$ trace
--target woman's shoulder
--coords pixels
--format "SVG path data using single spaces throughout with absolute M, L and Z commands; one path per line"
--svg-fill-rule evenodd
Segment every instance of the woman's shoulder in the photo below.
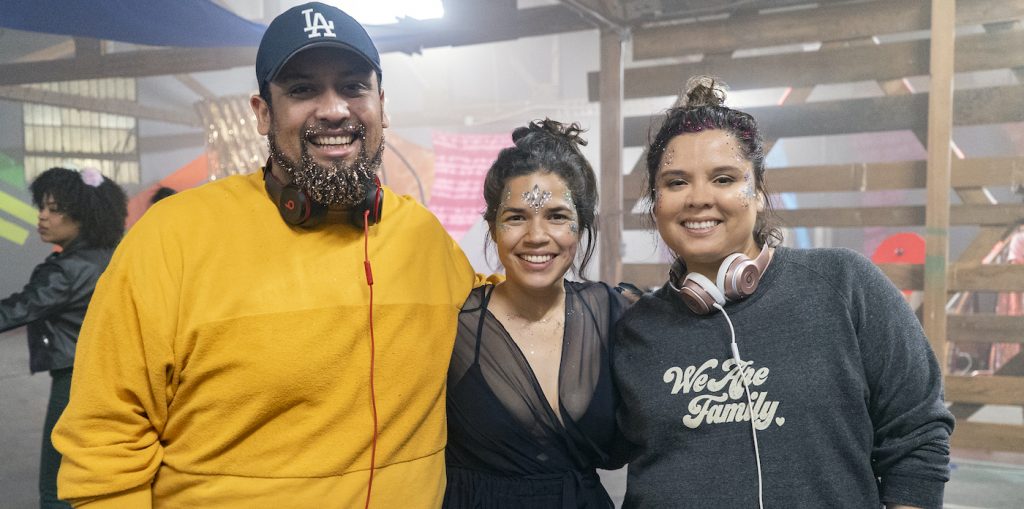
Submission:
M 570 289 L 578 293 L 583 293 L 606 294 L 612 290 L 611 286 L 606 283 L 599 281 L 579 281 L 565 280 L 565 285 L 567 289 Z
M 616 290 L 610 285 L 604 282 L 598 281 L 575 281 L 565 280 L 565 286 L 567 293 L 571 292 L 588 301 L 595 302 L 605 305 L 610 305 L 614 304 L 617 309 L 625 308 L 629 302 Z
M 77 272 L 87 269 L 100 268 L 105 268 L 113 254 L 115 248 L 111 247 L 90 247 L 82 246 L 47 258 L 44 264 L 49 264 L 59 270 L 70 273 Z
M 834 274 L 838 272 L 846 272 L 859 273 L 872 270 L 875 265 L 863 255 L 849 248 L 839 247 L 801 249 L 779 247 L 777 253 L 787 266 L 791 264 L 816 271 L 823 274 Z
M 490 284 L 485 284 L 472 289 L 467 298 L 460 309 L 460 313 L 473 313 L 479 310 L 483 307 L 485 299 L 493 289 L 494 286 Z

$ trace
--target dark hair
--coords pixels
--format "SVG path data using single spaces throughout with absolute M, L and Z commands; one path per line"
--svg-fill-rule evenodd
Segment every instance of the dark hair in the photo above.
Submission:
M 488 171 L 484 183 L 484 198 L 487 206 L 483 215 L 493 238 L 498 211 L 507 182 L 514 178 L 539 172 L 554 174 L 565 183 L 575 204 L 580 237 L 586 241 L 579 267 L 572 268 L 581 277 L 595 250 L 595 211 L 598 195 L 596 177 L 590 164 L 580 151 L 579 146 L 586 145 L 586 141 L 579 136 L 583 131 L 577 123 L 565 124 L 546 118 L 542 121 L 534 121 L 524 127 L 516 128 L 511 135 L 515 146 L 503 149 Z
M 124 234 L 127 214 L 127 197 L 121 187 L 108 178 L 100 176 L 97 170 L 88 169 L 89 174 L 56 166 L 43 172 L 30 185 L 33 203 L 42 210 L 48 196 L 53 198 L 58 210 L 79 224 L 79 237 L 90 247 L 112 248 L 116 246 Z M 100 179 L 95 186 L 85 181 L 90 177 Z
M 176 194 L 176 190 L 172 188 L 164 186 L 161 186 L 155 191 L 150 200 L 151 205 L 163 199 Z
M 652 218 L 656 197 L 656 178 L 663 154 L 669 142 L 678 135 L 718 129 L 728 132 L 739 142 L 745 158 L 751 162 L 755 178 L 755 187 L 764 200 L 764 210 L 758 213 L 753 232 L 754 239 L 760 247 L 766 244 L 773 246 L 780 244 L 783 238 L 782 233 L 776 225 L 775 215 L 765 182 L 764 151 L 763 141 L 755 119 L 747 113 L 724 106 L 726 94 L 724 83 L 708 76 L 696 76 L 689 79 L 686 86 L 685 101 L 681 106 L 670 108 L 665 114 L 664 121 L 649 147 L 647 155 L 647 183 L 645 195 L 648 201 L 648 215 Z

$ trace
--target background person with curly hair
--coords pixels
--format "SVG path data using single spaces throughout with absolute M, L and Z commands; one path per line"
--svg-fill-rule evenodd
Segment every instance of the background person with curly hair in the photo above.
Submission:
M 107 265 L 115 247 L 123 236 L 127 212 L 126 195 L 118 185 L 94 169 L 77 171 L 63 168 L 52 168 L 39 175 L 30 187 L 34 204 L 39 208 L 38 229 L 41 240 L 61 248 L 34 269 L 29 281 L 21 291 L 0 300 L 0 332 L 27 325 L 31 372 L 50 371 L 52 382 L 42 440 L 39 477 L 40 505 L 44 508 L 71 507 L 57 498 L 56 479 L 62 457 L 51 444 L 50 433 L 67 404 L 78 335 L 97 280 Z

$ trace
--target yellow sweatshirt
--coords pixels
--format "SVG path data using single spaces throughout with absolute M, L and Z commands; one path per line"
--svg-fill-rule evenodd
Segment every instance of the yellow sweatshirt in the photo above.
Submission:
M 366 495 L 373 423 L 370 392 L 369 292 L 363 264 L 363 232 L 340 217 L 309 231 L 285 225 L 264 189 L 260 172 L 221 180 L 159 202 L 128 233 L 98 285 L 79 339 L 70 403 L 53 432 L 53 443 L 64 456 L 59 476 L 59 496 L 89 507 L 192 507 L 361 507 Z M 374 377 L 379 428 L 371 507 L 438 507 L 444 493 L 445 379 L 457 325 L 457 312 L 474 283 L 474 272 L 462 252 L 430 213 L 416 202 L 385 189 L 383 221 L 370 229 L 369 250 L 373 279 Z

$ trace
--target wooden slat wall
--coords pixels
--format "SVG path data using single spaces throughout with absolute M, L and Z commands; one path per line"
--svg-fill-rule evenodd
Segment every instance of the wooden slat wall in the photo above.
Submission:
M 823 41 L 845 41 L 870 38 L 876 35 L 926 30 L 930 27 L 930 0 L 880 0 L 875 2 L 828 6 L 812 9 L 742 17 L 710 22 L 646 28 L 633 33 L 633 55 L 635 60 L 675 57 L 694 54 L 715 54 L 730 53 L 738 49 Z M 1024 0 L 958 0 L 956 7 L 956 20 L 959 25 L 980 24 L 1024 18 Z
M 744 109 L 756 118 L 762 131 L 774 139 L 805 136 L 818 136 L 904 130 L 925 132 L 928 106 L 928 93 L 919 94 L 807 103 L 803 104 L 749 108 Z M 978 125 L 1024 121 L 1024 110 L 1019 102 L 1024 95 L 1024 85 L 959 90 L 955 92 L 953 119 L 955 126 Z M 624 142 L 627 147 L 646 146 L 649 136 L 657 132 L 659 116 L 627 117 L 624 122 Z M 730 79 L 723 75 L 726 82 Z
M 770 146 L 779 138 L 909 130 L 927 143 L 930 94 L 910 91 L 902 78 L 933 74 L 937 64 L 929 61 L 930 39 L 878 44 L 870 39 L 876 35 L 929 29 L 933 6 L 941 13 L 949 4 L 927 0 L 878 1 L 761 15 L 751 14 L 718 21 L 655 27 L 634 31 L 633 60 L 704 55 L 698 63 L 642 65 L 624 71 L 624 98 L 643 98 L 678 94 L 686 79 L 695 73 L 719 76 L 735 90 L 790 86 L 792 92 L 782 105 L 746 109 L 758 120 Z M 941 292 L 1024 292 L 1024 265 L 983 265 L 980 260 L 1024 218 L 1024 204 L 1017 202 L 996 203 L 986 188 L 1024 185 L 1024 157 L 952 159 L 947 180 L 961 202 L 948 208 L 948 225 L 980 225 L 977 236 L 958 261 L 943 261 L 946 278 L 933 288 L 931 309 L 944 315 Z M 1024 405 L 1024 363 L 1018 355 L 992 377 L 947 376 L 947 398 L 959 420 L 952 444 L 958 447 L 1024 452 L 1024 426 L 969 422 L 968 418 L 984 404 Z M 928 170 L 925 160 L 769 169 L 767 183 L 772 193 L 816 193 L 928 188 Z M 1024 85 L 955 90 L 950 103 L 933 105 L 938 113 L 945 107 L 956 127 L 1024 121 Z M 1024 30 L 1012 29 L 958 36 L 955 41 L 952 62 L 939 60 L 937 66 L 950 65 L 957 72 L 1024 68 Z M 888 207 L 779 210 L 784 226 L 805 227 L 925 226 L 925 206 L 896 206 Z M 1024 343 L 1024 317 L 982 314 L 944 316 L 940 333 L 946 340 L 967 343 Z M 1024 0 L 957 0 L 955 23 L 960 26 L 1024 19 Z M 887 96 L 807 103 L 805 99 L 815 85 L 876 80 Z M 645 186 L 645 165 L 642 159 L 623 180 L 624 228 L 648 229 L 642 214 L 630 214 Z M 623 131 L 625 146 L 644 147 L 658 127 L 659 115 L 625 118 Z M 911 265 L 884 265 L 879 267 L 900 289 L 921 290 L 925 287 L 924 267 Z M 624 264 L 623 279 L 644 286 L 659 286 L 665 281 L 667 266 L 659 264 Z M 737 49 L 823 41 L 820 50 L 734 59 Z M 590 96 L 596 98 L 599 73 L 589 74 Z
M 697 63 L 638 67 L 628 69 L 624 76 L 624 98 L 629 99 L 675 95 L 690 76 L 700 74 L 721 75 L 734 90 L 780 87 L 798 87 L 858 81 L 868 76 L 881 81 L 928 74 L 928 41 L 924 40 L 773 55 L 753 58 L 709 57 Z M 1009 31 L 963 36 L 957 40 L 955 70 L 961 72 L 1024 66 L 1024 53 L 1018 50 L 1024 46 L 1024 32 Z M 588 88 L 591 101 L 598 100 L 599 71 L 588 74 Z M 791 72 L 799 67 L 800 73 Z

